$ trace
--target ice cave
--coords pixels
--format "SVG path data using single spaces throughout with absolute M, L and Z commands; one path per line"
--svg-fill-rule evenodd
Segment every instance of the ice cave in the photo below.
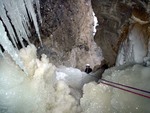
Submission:
M 150 22 L 149 18 L 150 12 L 150 4 L 149 0 L 139 0 L 135 1 L 121 0 L 108 1 L 90 0 L 70 0 L 66 1 L 60 0 L 0 0 L 0 113 L 149 113 L 150 111 L 150 38 Z M 85 66 L 88 62 L 94 70 L 88 74 L 84 72 Z

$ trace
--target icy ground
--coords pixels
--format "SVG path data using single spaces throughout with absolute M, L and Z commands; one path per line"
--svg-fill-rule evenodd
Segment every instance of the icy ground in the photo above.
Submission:
M 25 65 L 26 69 L 28 73 L 28 76 L 18 67 L 7 53 L 4 53 L 6 57 L 0 57 L 0 113 L 149 113 L 150 109 L 150 99 L 145 98 L 107 86 L 108 85 L 99 84 L 92 82 L 85 84 L 92 79 L 84 73 L 77 69 L 70 67 L 63 67 L 65 66 L 56 67 L 52 64 L 48 62 L 50 61 L 46 58 L 46 55 L 42 55 L 40 60 L 36 58 L 36 49 L 32 44 L 26 48 L 20 50 L 20 55 Z M 150 67 L 144 67 L 140 65 L 135 65 L 126 68 L 122 67 L 116 67 L 109 69 L 105 72 L 103 76 L 105 79 L 124 84 L 150 91 L 150 87 L 149 83 L 150 77 Z M 82 93 L 82 87 L 84 84 L 83 91 L 83 96 Z

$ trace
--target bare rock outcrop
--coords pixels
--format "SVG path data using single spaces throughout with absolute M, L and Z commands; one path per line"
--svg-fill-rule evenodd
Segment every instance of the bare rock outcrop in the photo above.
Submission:
M 95 65 L 100 65 L 103 58 L 105 59 L 109 67 L 115 65 L 116 60 L 118 53 L 119 48 L 122 43 L 127 39 L 131 29 L 134 24 L 139 24 L 145 29 L 143 29 L 149 36 L 149 22 L 150 2 L 147 0 L 66 0 L 68 1 L 60 0 L 40 0 L 41 7 L 42 23 L 40 26 L 40 29 L 43 43 L 43 47 L 39 47 L 39 43 L 37 39 L 33 37 L 32 41 L 38 48 L 38 52 L 39 56 L 44 52 L 50 59 L 50 61 L 56 65 L 63 65 L 75 67 L 79 68 L 83 70 L 85 68 L 85 64 L 87 63 L 91 64 L 92 69 Z M 97 26 L 97 30 L 96 34 L 93 39 L 93 10 L 97 18 L 99 26 Z
M 149 12 L 150 6 L 149 8 L 150 2 L 146 0 L 134 0 L 130 1 L 126 0 L 112 0 L 114 1 L 108 0 L 106 1 L 92 0 L 92 7 L 98 19 L 99 25 L 97 28 L 97 32 L 94 38 L 97 45 L 101 47 L 103 55 L 106 61 L 108 62 L 109 66 L 113 66 L 115 64 L 118 53 L 118 50 L 121 43 L 127 38 L 128 38 L 128 34 L 130 31 L 131 26 L 136 23 L 143 24 L 148 24 L 149 22 Z M 147 26 L 146 30 L 148 28 Z
M 43 47 L 39 47 L 39 43 L 38 39 L 33 38 L 32 43 L 36 44 L 38 48 L 38 53 L 39 57 L 42 53 L 45 53 L 50 59 L 50 61 L 56 65 L 62 65 L 76 67 L 81 69 L 84 70 L 86 63 L 87 63 L 91 64 L 91 68 L 98 64 L 100 64 L 102 57 L 101 49 L 98 47 L 94 41 L 93 36 L 93 24 L 94 20 L 93 15 L 93 11 L 91 5 L 91 1 L 89 0 L 66 0 L 68 1 L 60 0 L 42 0 L 40 1 L 41 7 L 42 23 L 40 26 L 41 35 L 42 37 Z

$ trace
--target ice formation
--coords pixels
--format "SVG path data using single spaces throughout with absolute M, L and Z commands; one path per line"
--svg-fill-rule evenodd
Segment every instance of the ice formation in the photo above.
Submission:
M 0 113 L 62 113 L 112 113 L 110 112 L 126 113 L 130 112 L 135 113 L 142 113 L 140 112 L 148 113 L 150 110 L 150 100 L 144 97 L 141 97 L 131 93 L 116 89 L 106 85 L 93 82 L 86 84 L 84 83 L 91 81 L 91 77 L 83 72 L 79 70 L 74 68 L 61 66 L 57 68 L 49 62 L 48 58 L 43 53 L 41 60 L 37 59 L 36 54 L 36 50 L 35 46 L 31 45 L 24 48 L 19 51 L 20 58 L 22 58 L 29 76 L 26 76 L 22 70 L 15 63 L 12 59 L 7 53 L 3 53 L 6 58 L 0 57 Z M 140 65 L 135 65 L 127 67 L 123 66 L 116 67 L 106 70 L 103 76 L 105 79 L 119 83 L 150 91 L 149 82 L 150 77 L 149 75 L 150 71 L 150 67 L 144 67 Z M 82 94 L 82 87 L 84 84 L 83 90 L 83 97 Z
M 37 11 L 38 17 L 40 22 L 42 22 L 40 11 L 40 7 L 39 0 L 0 0 L 0 11 L 1 15 L 0 26 L 0 43 L 5 50 L 4 54 L 0 48 L 0 113 L 113 113 L 136 113 L 149 113 L 150 109 L 150 101 L 149 99 L 116 89 L 103 84 L 98 84 L 94 82 L 88 83 L 90 81 L 96 79 L 91 77 L 77 69 L 69 67 L 62 67 L 56 68 L 53 64 L 49 63 L 49 61 L 46 55 L 42 55 L 41 60 L 37 59 L 36 54 L 36 48 L 31 44 L 25 48 L 23 43 L 23 39 L 30 43 L 28 37 L 30 33 L 28 29 L 30 26 L 29 20 L 32 20 L 41 43 L 37 19 L 33 5 L 35 4 Z M 150 67 L 144 67 L 140 65 L 135 65 L 127 68 L 115 67 L 107 70 L 103 75 L 105 79 L 116 82 L 147 90 L 150 91 L 149 82 L 150 77 L 149 75 L 150 71 Z M 141 63 L 146 55 L 147 50 L 144 45 L 143 34 L 134 26 L 129 36 L 130 41 L 129 46 L 125 45 L 129 43 L 124 43 L 123 47 L 130 47 L 128 48 L 121 48 L 120 54 L 118 58 L 118 64 L 122 64 L 125 62 L 131 61 Z M 17 47 L 18 39 L 24 48 L 19 51 L 18 52 Z M 24 66 L 29 76 L 26 76 L 22 69 L 25 70 Z M 7 30 L 10 37 L 8 38 L 6 32 Z M 148 57 L 143 60 L 150 61 Z M 84 84 L 83 91 L 83 98 L 82 95 L 82 87 Z M 10 42 L 9 38 L 12 40 Z
M 8 38 L 6 34 L 5 30 L 1 21 L 0 22 L 0 43 L 3 47 L 5 50 L 6 51 L 10 54 L 13 60 L 17 62 L 15 63 L 18 64 L 21 68 L 22 69 L 26 72 L 22 61 L 19 56 L 17 52 L 13 46 L 11 42 Z M 3 54 L 1 51 L 0 54 Z
M 91 83 L 84 85 L 83 92 L 83 96 L 81 99 L 81 106 L 83 110 L 83 113 L 149 113 L 150 109 L 150 99 L 140 96 L 118 89 L 108 86 L 101 83 L 99 84 L 92 82 Z M 103 74 L 103 78 L 108 79 L 106 80 L 112 81 L 123 84 L 131 86 L 137 88 L 145 90 L 150 91 L 150 86 L 149 82 L 150 78 L 150 67 L 144 67 L 140 65 L 135 65 L 127 68 L 123 68 L 123 65 L 122 67 L 109 69 Z
M 70 67 L 65 67 L 61 66 L 57 69 L 56 74 L 56 79 L 58 80 L 62 80 L 66 82 L 71 88 L 73 88 L 81 90 L 84 84 L 90 82 L 90 81 L 94 81 L 97 79 L 95 78 L 91 75 L 90 74 L 88 75 L 84 72 L 82 72 L 78 69 Z
M 145 58 L 148 52 L 147 46 L 145 42 L 145 38 L 143 32 L 142 33 L 142 28 L 140 28 L 140 25 L 136 25 L 136 23 L 131 30 L 132 31 L 128 34 L 129 36 L 129 38 L 125 40 L 121 46 L 120 45 L 120 49 L 116 64 L 118 65 L 122 65 L 122 64 L 131 62 L 134 63 L 143 63 L 144 56 Z
M 42 22 L 40 12 L 40 7 L 39 0 L 0 0 L 0 11 L 1 15 L 0 26 L 0 33 L 2 38 L 0 43 L 3 47 L 12 57 L 16 62 L 21 68 L 24 69 L 22 66 L 21 62 L 22 61 L 16 60 L 16 56 L 19 59 L 18 55 L 17 54 L 16 55 L 17 51 L 16 52 L 14 47 L 13 49 L 13 45 L 17 48 L 18 40 L 21 44 L 23 48 L 24 46 L 23 40 L 26 40 L 30 45 L 30 42 L 28 38 L 28 36 L 30 36 L 29 28 L 30 26 L 29 20 L 32 20 L 33 22 L 37 33 L 40 41 L 41 43 L 42 44 L 39 31 L 38 24 L 34 7 L 33 5 L 36 4 L 38 14 L 40 21 L 41 22 Z M 7 29 L 4 29 L 4 25 L 5 27 Z M 7 30 L 7 36 L 6 34 L 5 30 L 6 32 Z M 9 33 L 9 38 L 7 37 L 8 35 Z M 11 42 L 12 40 L 12 44 L 10 44 Z M 10 37 L 11 41 L 9 39 Z M 17 62 L 18 61 L 19 61 L 20 63 Z M 5 37 L 5 41 L 4 39 Z M 12 51 L 13 50 L 13 53 Z
M 96 31 L 96 27 L 98 26 L 98 22 L 97 17 L 96 18 L 94 11 L 93 13 L 94 20 L 93 27 L 93 35 L 95 35 Z
M 76 101 L 74 97 L 70 95 L 70 89 L 67 84 L 63 81 L 55 81 L 55 71 L 56 67 L 52 64 L 48 62 L 50 61 L 46 58 L 46 55 L 42 55 L 42 56 L 41 60 L 37 59 L 36 56 L 36 48 L 32 45 L 31 45 L 26 48 L 20 50 L 20 55 L 23 60 L 24 63 L 27 68 L 27 72 L 29 73 L 29 76 L 26 76 L 23 72 L 14 62 L 8 54 L 6 55 L 5 59 L 2 57 L 0 57 L 0 109 L 0 113 L 78 113 L 80 112 L 80 108 L 77 101 Z

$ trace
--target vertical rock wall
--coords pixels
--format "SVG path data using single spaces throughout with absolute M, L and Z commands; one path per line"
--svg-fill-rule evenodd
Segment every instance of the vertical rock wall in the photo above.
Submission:
M 82 69 L 86 68 L 85 67 L 86 62 L 87 63 L 91 64 L 92 67 L 97 64 L 100 64 L 100 62 L 102 58 L 101 50 L 100 49 L 96 44 L 93 39 L 93 11 L 91 5 L 91 0 L 42 0 L 40 1 L 41 7 L 42 23 L 40 27 L 41 29 L 41 34 L 43 43 L 43 47 L 39 47 L 39 44 L 38 40 L 37 39 L 33 37 L 32 43 L 36 44 L 36 46 L 40 48 L 38 50 L 39 57 L 42 53 L 44 53 L 49 57 L 51 62 L 57 65 L 63 65 L 75 67 Z
M 75 67 L 82 69 L 84 69 L 86 63 L 89 63 L 93 67 L 98 64 L 100 64 L 103 56 L 107 63 L 111 66 L 115 65 L 116 59 L 118 55 L 118 51 L 121 44 L 127 39 L 130 32 L 132 26 L 136 23 L 146 27 L 143 27 L 148 34 L 149 24 L 149 16 L 150 2 L 146 0 L 107 0 L 103 1 L 95 0 L 66 0 L 68 1 L 60 0 L 40 0 L 41 7 L 41 11 L 43 23 L 41 25 L 41 31 L 43 46 L 38 49 L 39 57 L 43 52 L 50 58 L 51 62 L 57 65 L 63 65 Z M 93 40 L 93 10 L 98 20 L 97 32 Z M 35 45 L 37 41 L 37 48 L 39 45 L 39 43 L 34 37 L 32 41 Z M 146 35 L 144 33 L 144 38 Z M 147 39 L 150 37 L 148 35 Z M 102 48 L 102 53 L 101 51 Z
M 109 66 L 111 66 L 115 64 L 118 53 L 118 48 L 119 50 L 120 45 L 124 40 L 128 38 L 128 34 L 130 33 L 130 27 L 135 23 L 143 24 L 141 21 L 145 23 L 148 29 L 149 16 L 150 2 L 147 0 L 112 0 L 114 1 L 108 0 L 102 1 L 96 0 L 92 0 L 92 7 L 98 19 L 99 25 L 97 28 L 97 32 L 94 38 L 96 43 L 101 47 L 103 55 L 106 61 L 108 62 Z M 136 19 L 133 17 L 137 17 Z

